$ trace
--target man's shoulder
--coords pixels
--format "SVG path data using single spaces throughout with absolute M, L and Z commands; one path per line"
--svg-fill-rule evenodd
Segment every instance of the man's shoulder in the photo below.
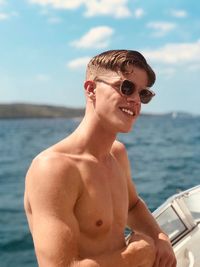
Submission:
M 49 150 L 42 152 L 34 158 L 31 164 L 27 173 L 26 178 L 27 184 L 35 185 L 39 185 L 42 187 L 47 185 L 52 186 L 61 187 L 73 182 L 74 186 L 79 180 L 79 173 L 76 165 L 73 159 L 69 155 L 62 153 L 56 152 Z
M 82 185 L 79 173 L 74 165 L 72 160 L 69 157 L 49 151 L 47 152 L 43 152 L 37 156 L 33 161 L 26 175 L 25 188 L 24 201 L 25 199 L 25 207 L 31 207 L 33 212 L 40 212 L 59 215 L 63 216 L 63 209 L 66 213 L 67 209 L 72 209 L 80 195 L 82 191 Z M 28 213 L 28 209 L 26 208 L 26 209 Z
M 68 170 L 66 171 L 71 171 L 76 169 L 76 165 L 74 161 L 71 156 L 65 153 L 63 153 L 51 150 L 45 150 L 35 157 L 32 162 L 31 167 L 32 168 L 36 170 L 40 169 L 40 171 L 51 172 L 60 172 L 58 173 Z

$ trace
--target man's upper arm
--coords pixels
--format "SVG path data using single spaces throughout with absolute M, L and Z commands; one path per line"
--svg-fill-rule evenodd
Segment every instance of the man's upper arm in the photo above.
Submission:
M 28 173 L 26 181 L 26 192 L 29 201 L 32 214 L 32 234 L 36 253 L 39 265 L 40 267 L 68 266 L 73 260 L 78 258 L 78 250 L 79 228 L 78 223 L 73 212 L 74 206 L 79 194 L 80 180 L 76 170 L 66 161 L 63 168 L 63 163 L 60 163 L 58 159 L 50 159 L 36 159 Z

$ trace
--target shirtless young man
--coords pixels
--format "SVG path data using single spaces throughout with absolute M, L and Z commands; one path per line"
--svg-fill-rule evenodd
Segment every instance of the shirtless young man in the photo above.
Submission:
M 152 86 L 155 80 L 155 74 L 142 55 L 136 51 L 117 50 L 103 52 L 95 57 L 89 62 L 84 86 L 87 100 L 85 116 L 79 126 L 70 136 L 39 154 L 33 161 L 27 174 L 25 193 L 25 208 L 31 233 L 32 233 L 38 263 L 40 267 L 150 267 L 176 267 L 176 260 L 168 237 L 160 228 L 142 200 L 138 195 L 132 181 L 130 168 L 126 150 L 123 144 L 115 139 L 119 132 L 125 133 L 130 131 L 140 113 L 141 102 L 146 103 L 155 95 L 146 88 Z M 124 229 L 126 224 L 137 232 L 132 235 L 127 245 L 124 236 Z

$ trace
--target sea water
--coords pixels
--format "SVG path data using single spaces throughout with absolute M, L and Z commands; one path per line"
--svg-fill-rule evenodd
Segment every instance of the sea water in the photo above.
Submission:
M 141 116 L 138 120 L 132 132 L 128 134 L 119 134 L 118 139 L 124 143 L 127 149 L 130 161 L 132 172 L 132 176 L 138 192 L 148 205 L 151 211 L 155 209 L 171 195 L 196 185 L 200 183 L 200 117 L 188 116 L 180 116 L 174 117 L 173 116 Z M 37 266 L 32 242 L 24 212 L 23 206 L 24 178 L 28 168 L 32 160 L 39 152 L 69 135 L 75 129 L 79 123 L 80 119 L 23 119 L 19 120 L 0 120 L 0 267 L 32 267 Z

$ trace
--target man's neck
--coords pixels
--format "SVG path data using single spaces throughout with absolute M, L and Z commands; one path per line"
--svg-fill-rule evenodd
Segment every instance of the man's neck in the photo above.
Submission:
M 90 154 L 99 159 L 103 159 L 105 158 L 110 154 L 111 148 L 113 144 L 116 139 L 116 133 L 111 132 L 106 129 L 101 124 L 95 117 L 95 115 L 85 115 L 85 116 L 79 126 L 75 131 L 73 134 L 74 138 L 76 141 L 76 146 L 78 146 L 82 152 L 82 153 L 86 153 Z

